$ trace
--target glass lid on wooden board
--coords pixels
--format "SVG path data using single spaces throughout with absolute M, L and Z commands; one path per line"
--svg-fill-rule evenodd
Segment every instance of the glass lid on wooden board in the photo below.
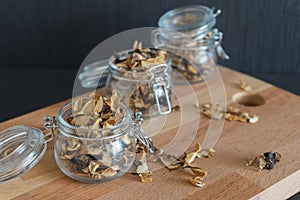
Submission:
M 32 168 L 38 163 L 45 153 L 47 148 L 47 142 L 53 139 L 52 138 L 46 139 L 48 135 L 44 136 L 43 132 L 39 129 L 21 125 L 17 126 L 11 127 L 0 132 L 0 183 L 16 178 L 23 174 Z

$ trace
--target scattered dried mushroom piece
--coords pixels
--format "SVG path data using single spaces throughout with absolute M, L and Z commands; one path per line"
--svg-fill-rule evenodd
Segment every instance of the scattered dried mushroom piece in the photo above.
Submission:
M 224 118 L 224 111 L 223 107 L 219 104 L 218 103 L 212 104 L 206 103 L 202 105 L 202 109 L 201 113 L 206 116 L 213 119 L 220 119 Z
M 267 152 L 259 156 L 259 159 L 261 162 L 262 158 L 265 162 L 266 163 L 262 163 L 259 167 L 261 169 L 266 169 L 271 170 L 275 166 L 276 162 L 279 162 L 281 158 L 281 155 L 280 154 L 276 152 L 272 153 L 271 152 Z
M 159 157 L 161 161 L 164 165 L 164 166 L 170 170 L 179 168 L 180 167 L 183 165 L 183 162 L 179 160 L 179 159 L 174 156 L 170 155 L 163 155 Z
M 246 166 L 253 166 L 251 165 L 256 164 L 261 172 L 262 169 L 266 169 L 270 170 L 273 169 L 277 161 L 278 162 L 279 162 L 281 158 L 281 155 L 277 152 L 272 152 L 274 153 L 268 152 L 266 152 L 257 157 L 253 157 L 248 159 L 246 163 Z
M 229 121 L 237 121 L 244 122 L 255 123 L 259 120 L 259 116 L 255 115 L 249 115 L 251 114 L 244 112 L 246 113 L 241 112 L 239 108 L 234 107 L 230 107 L 226 110 L 219 105 L 221 104 L 214 103 L 216 104 L 204 103 L 206 104 L 202 104 L 201 113 L 206 116 L 213 119 L 225 119 Z M 199 108 L 199 104 L 197 102 L 196 107 Z
M 191 170 L 196 176 L 201 178 L 202 179 L 206 177 L 207 173 L 206 171 L 199 167 L 187 166 L 183 168 L 187 168 L 191 169 Z
M 153 173 L 150 171 L 146 171 L 142 173 L 139 173 L 140 178 L 141 176 L 141 181 L 144 183 L 148 182 L 152 182 L 152 177 Z
M 243 82 L 245 81 L 241 79 L 240 82 L 239 87 L 244 90 L 248 92 L 252 90 L 251 86 L 249 85 L 245 82 Z
M 184 163 L 183 167 L 188 166 L 193 162 L 198 155 L 198 154 L 201 150 L 201 145 L 198 143 L 196 143 L 194 152 L 192 152 L 186 155 L 184 159 Z
M 144 183 L 148 182 L 152 182 L 152 177 L 153 173 L 150 171 L 149 171 L 147 163 L 147 155 L 148 151 L 146 147 L 141 143 L 139 142 L 137 142 L 136 149 L 136 155 L 134 164 L 136 167 L 136 172 L 140 177 L 142 182 Z
M 194 177 L 188 179 L 191 184 L 198 187 L 203 187 L 205 184 L 202 179 L 201 177 L 196 177 L 198 176 Z
M 251 166 L 257 159 L 257 157 L 250 157 L 252 158 L 248 158 L 246 164 L 246 166 Z
M 198 153 L 197 157 L 200 158 L 211 158 L 212 157 L 212 153 L 215 153 L 215 150 L 212 148 L 208 151 L 203 150 Z
M 198 157 L 199 158 L 204 157 L 201 153 L 201 146 L 198 142 L 197 144 L 196 142 L 194 151 L 187 154 L 185 154 L 179 158 L 176 157 L 168 154 L 164 153 L 159 157 L 161 161 L 167 169 L 171 170 L 180 169 L 178 168 L 185 169 L 190 169 L 191 171 L 195 176 L 196 177 L 190 178 L 189 177 L 189 181 L 194 185 L 199 187 L 201 184 L 201 188 L 204 184 L 202 181 L 206 176 L 207 172 L 201 168 L 200 167 L 192 166 L 192 162 Z M 198 155 L 200 154 L 201 156 Z

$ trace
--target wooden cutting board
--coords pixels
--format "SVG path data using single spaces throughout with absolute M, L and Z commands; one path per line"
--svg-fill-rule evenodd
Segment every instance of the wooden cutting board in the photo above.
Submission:
M 216 153 L 210 158 L 196 159 L 193 164 L 201 167 L 209 173 L 205 179 L 206 185 L 202 188 L 198 188 L 190 184 L 186 179 L 193 176 L 188 170 L 179 169 L 172 171 L 164 168 L 158 163 L 155 168 L 152 183 L 142 183 L 138 176 L 127 173 L 120 178 L 108 182 L 97 184 L 86 184 L 75 181 L 67 177 L 58 169 L 53 156 L 53 143 L 49 144 L 46 154 L 35 167 L 20 177 L 5 183 L 0 184 L 0 199 L 118 199 L 244 199 L 285 199 L 300 191 L 300 118 L 299 114 L 300 106 L 300 98 L 295 95 L 254 78 L 223 67 L 219 67 L 223 78 L 226 91 L 227 105 L 239 107 L 243 111 L 258 115 L 261 119 L 255 124 L 236 122 L 212 122 L 217 125 L 211 127 L 212 121 L 200 114 L 195 105 L 198 100 L 200 104 L 211 101 L 206 83 L 192 84 L 197 98 L 181 85 L 176 86 L 182 109 L 186 109 L 184 115 L 179 111 L 171 113 L 164 121 L 163 126 L 160 119 L 145 120 L 144 126 L 147 133 L 153 137 L 156 146 L 176 151 L 191 151 L 197 142 L 202 143 L 209 126 L 214 131 L 219 131 L 213 127 L 222 127 L 222 134 L 215 147 Z M 43 117 L 47 115 L 56 115 L 59 108 L 68 101 L 64 101 L 10 120 L 0 124 L 0 130 L 17 125 L 24 125 L 43 129 Z M 245 164 L 248 157 L 257 156 L 266 151 L 278 151 L 283 157 L 273 170 L 265 170 L 261 172 L 255 167 L 246 167 Z M 238 85 L 240 78 L 252 87 L 252 91 L 245 95 Z M 242 103 L 251 104 L 263 104 L 256 106 L 247 106 L 239 104 L 235 100 L 244 95 L 246 96 Z M 212 88 L 220 87 L 211 82 Z M 189 116 L 192 120 L 186 120 Z M 194 120 L 193 116 L 198 116 Z

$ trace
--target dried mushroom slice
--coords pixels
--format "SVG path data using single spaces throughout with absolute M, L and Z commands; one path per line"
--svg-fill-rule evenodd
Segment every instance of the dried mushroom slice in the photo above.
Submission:
M 245 82 L 243 82 L 245 81 L 241 79 L 240 82 L 239 87 L 244 90 L 247 91 L 247 92 L 252 90 L 251 86 L 249 85 Z
M 137 166 L 136 171 L 136 172 L 140 177 L 142 182 L 152 182 L 152 173 L 153 172 L 149 171 L 147 163 L 147 149 L 144 145 L 139 142 L 138 142 L 136 146 L 136 156 L 134 164 Z
M 186 166 L 183 168 L 187 168 L 191 170 L 196 176 L 201 178 L 202 179 L 206 177 L 207 173 L 206 171 L 199 167 L 190 166 Z
M 94 110 L 95 106 L 96 100 L 92 99 L 88 101 L 87 101 L 82 108 L 77 114 L 80 115 L 85 115 L 85 116 L 89 115 L 91 116 Z
M 275 158 L 275 161 L 278 162 L 279 162 L 281 158 L 281 154 L 277 153 L 279 152 L 274 152 L 273 154 Z
M 145 172 L 148 171 L 148 167 L 146 162 L 144 162 L 139 165 L 138 166 L 136 171 L 139 175 L 140 174 Z
M 79 149 L 80 147 L 80 142 L 72 139 L 68 139 L 68 145 L 66 149 L 68 151 L 75 151 Z
M 213 153 L 217 152 L 212 148 L 208 151 L 203 150 L 198 153 L 197 157 L 200 158 L 211 158 L 212 157 L 212 153 Z
M 117 171 L 115 169 L 111 168 L 106 168 L 108 169 L 103 170 L 101 174 L 105 177 L 111 177 L 117 174 Z
M 195 175 L 201 178 L 202 178 L 206 177 L 207 173 L 207 172 L 202 169 L 198 167 L 192 167 L 191 170 Z
M 155 148 L 154 153 L 148 153 L 147 161 L 150 162 L 155 162 L 157 161 L 163 156 L 164 152 L 162 149 L 159 149 Z
M 188 166 L 191 164 L 198 155 L 198 154 L 201 150 L 201 145 L 198 143 L 196 143 L 194 152 L 192 152 L 186 155 L 185 160 L 184 158 L 184 163 L 183 167 Z
M 252 157 L 247 159 L 246 166 L 250 166 L 254 164 L 253 163 L 257 160 L 257 157 Z
M 82 98 L 80 98 L 76 100 L 73 105 L 73 112 L 77 113 L 78 112 L 82 109 Z
M 96 102 L 96 104 L 94 110 L 94 111 L 98 113 L 102 112 L 103 106 L 103 99 L 104 98 L 100 97 L 99 98 Z
M 267 163 L 264 156 L 262 155 L 260 156 L 259 157 L 259 169 L 261 170 L 265 168 L 266 168 L 267 164 Z
M 102 163 L 102 164 L 107 166 L 111 166 L 112 162 L 112 158 L 107 152 L 103 151 L 102 154 L 102 158 L 98 160 Z
M 264 169 L 270 170 L 273 169 L 277 161 L 278 162 L 279 162 L 281 158 L 281 155 L 277 152 L 266 152 L 257 157 L 249 158 L 246 163 L 246 166 L 250 166 L 254 164 L 254 163 L 258 163 L 258 167 L 260 171 Z M 258 162 L 255 161 L 259 160 L 258 161 Z
M 110 107 L 112 112 L 116 112 L 118 110 L 119 106 L 119 105 L 121 98 L 119 97 L 118 96 L 116 92 L 115 91 L 111 97 L 111 107 Z
M 92 127 L 92 129 L 96 130 L 99 129 L 100 129 L 102 120 L 101 118 L 98 118 L 94 123 Z
M 188 179 L 191 184 L 198 187 L 203 187 L 205 184 L 202 179 L 201 177 L 196 177 L 198 176 L 191 178 Z
M 202 108 L 201 113 L 206 116 L 213 119 L 219 119 L 217 120 L 224 118 L 224 114 L 225 112 L 221 105 L 217 103 L 213 104 L 210 104 L 206 103 L 202 105 Z
M 147 171 L 145 172 L 139 174 L 139 175 L 141 179 L 141 180 L 143 183 L 152 182 L 153 181 L 152 179 L 153 173 L 151 171 Z
M 183 162 L 179 160 L 179 159 L 174 156 L 170 155 L 164 155 L 159 157 L 161 161 L 164 165 L 165 166 L 170 170 L 179 168 L 180 167 L 183 165 Z
M 74 125 L 78 127 L 80 126 L 84 126 L 87 127 L 90 123 L 92 119 L 92 117 L 83 115 L 82 116 L 78 116 L 73 119 L 75 121 L 72 121 L 73 124 L 71 125 Z
M 276 152 L 272 153 L 271 152 L 267 152 L 260 156 L 260 157 L 264 158 L 264 159 L 266 163 L 264 166 L 264 169 L 269 169 L 267 170 L 273 169 L 277 161 L 278 162 L 279 162 L 281 157 L 281 155 L 280 154 Z
M 259 119 L 260 118 L 256 115 L 252 115 L 252 116 L 247 113 L 243 113 L 241 116 L 242 119 L 243 117 L 246 118 L 247 122 L 252 123 L 256 123 Z

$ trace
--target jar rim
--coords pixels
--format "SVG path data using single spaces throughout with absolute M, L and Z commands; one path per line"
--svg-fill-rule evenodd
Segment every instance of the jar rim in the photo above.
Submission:
M 122 131 L 124 130 L 128 130 L 132 124 L 132 115 L 129 108 L 124 103 L 120 102 L 120 106 L 124 112 L 124 116 L 121 122 L 113 126 L 107 128 L 93 129 L 93 131 L 109 131 L 117 129 L 121 129 L 122 130 L 120 133 L 107 136 L 105 136 L 97 138 L 92 138 L 82 137 L 70 134 L 63 131 L 63 134 L 67 135 L 68 137 L 72 137 L 73 139 L 88 140 L 93 140 L 91 141 L 100 140 L 104 140 L 116 138 L 126 134 L 126 131 Z M 70 101 L 65 104 L 59 109 L 58 114 L 58 119 L 59 125 L 62 125 L 72 130 L 81 130 L 86 131 L 89 129 L 87 128 L 82 128 L 74 126 L 66 122 L 62 116 L 68 110 L 72 109 L 72 104 L 73 106 L 74 101 Z M 71 105 L 71 108 L 67 108 L 70 107 Z
M 166 48 L 167 51 L 171 51 L 173 53 L 175 52 L 170 50 L 172 49 L 176 49 L 185 50 L 197 51 L 206 50 L 210 48 L 214 48 L 216 47 L 215 40 L 213 39 L 215 36 L 215 35 L 208 40 L 199 40 L 201 41 L 196 40 L 181 32 L 177 32 L 181 38 L 186 38 L 187 40 L 191 40 L 191 42 L 194 42 L 196 46 L 190 46 L 192 47 L 186 46 L 179 46 L 171 44 L 169 41 L 172 41 L 172 38 L 165 37 L 170 34 L 175 33 L 173 30 L 164 28 L 158 28 L 157 30 L 153 31 L 153 35 L 154 39 L 153 38 L 155 45 L 156 45 L 163 48 Z
M 158 26 L 162 28 L 168 28 L 172 30 L 179 31 L 189 31 L 197 29 L 197 32 L 205 32 L 209 30 L 215 25 L 216 21 L 215 17 L 212 10 L 209 8 L 205 6 L 199 5 L 190 5 L 192 6 L 187 6 L 176 8 L 166 12 L 160 17 L 158 22 Z M 192 19 L 183 19 L 183 23 L 178 23 L 178 19 L 186 17 L 187 15 L 192 16 Z

